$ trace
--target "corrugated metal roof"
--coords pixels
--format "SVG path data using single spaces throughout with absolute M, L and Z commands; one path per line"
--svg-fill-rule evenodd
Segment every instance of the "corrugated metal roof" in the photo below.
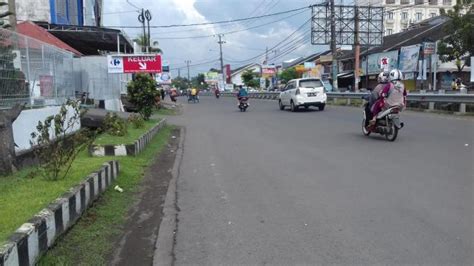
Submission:
M 83 54 L 48 32 L 47 30 L 39 26 L 34 23 L 29 21 L 25 21 L 17 24 L 17 32 L 19 33 L 38 40 L 56 47 L 73 53 L 79 57 Z

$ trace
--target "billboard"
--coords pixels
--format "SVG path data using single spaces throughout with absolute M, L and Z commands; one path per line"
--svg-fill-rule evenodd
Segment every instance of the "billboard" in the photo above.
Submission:
M 224 67 L 226 76 L 226 83 L 229 84 L 231 83 L 231 68 L 230 64 L 226 64 Z
M 157 54 L 155 55 L 111 55 L 107 56 L 108 73 L 162 73 L 162 68 L 161 55 Z
M 268 76 L 272 76 L 276 74 L 276 70 L 275 66 L 262 66 L 262 75 L 268 77 Z
M 398 68 L 398 51 L 390 51 L 390 52 L 371 54 L 368 57 L 368 67 L 367 64 L 366 57 L 361 60 L 360 70 L 364 76 L 367 68 L 368 68 L 368 74 L 377 74 L 385 70 L 389 70 L 393 69 Z M 382 63 L 385 63 L 384 67 L 382 67 Z
M 219 74 L 218 72 L 214 72 L 210 71 L 210 72 L 203 73 L 205 74 L 205 81 L 208 82 L 217 82 L 219 79 Z
M 418 69 L 418 63 L 421 45 L 417 43 L 417 45 L 408 46 L 404 47 L 401 47 L 400 54 L 400 60 L 399 69 L 403 72 L 416 72 Z

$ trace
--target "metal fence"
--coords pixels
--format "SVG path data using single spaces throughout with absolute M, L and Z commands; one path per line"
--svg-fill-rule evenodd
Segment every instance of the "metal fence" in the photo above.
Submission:
M 10 107 L 17 103 L 26 103 L 29 107 L 60 105 L 68 98 L 80 97 L 104 101 L 106 109 L 120 110 L 120 93 L 125 91 L 126 84 L 131 78 L 131 74 L 109 74 L 107 70 L 107 61 L 106 56 L 96 56 L 74 57 L 74 54 L 38 40 L 4 29 L 0 29 L 0 109 Z
M 26 103 L 31 106 L 40 105 L 56 105 L 61 103 L 66 99 L 74 96 L 75 88 L 71 78 L 73 71 L 73 54 L 37 40 L 5 29 L 0 29 L 0 108 L 10 107 L 16 103 Z

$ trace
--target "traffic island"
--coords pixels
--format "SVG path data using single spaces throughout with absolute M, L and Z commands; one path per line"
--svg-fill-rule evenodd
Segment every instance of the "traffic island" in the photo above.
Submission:
M 7 242 L 0 249 L 0 265 L 34 265 L 42 254 L 44 254 L 49 248 L 53 246 L 57 238 L 71 228 L 88 207 L 111 185 L 118 175 L 120 167 L 118 161 L 110 161 L 103 164 L 98 171 L 91 174 L 82 182 L 52 202 L 47 207 L 36 214 L 32 218 L 22 225 L 9 237 Z
M 166 119 L 162 119 L 156 124 L 152 121 L 148 123 L 153 123 L 150 127 L 145 128 L 146 132 L 137 138 L 133 138 L 134 133 L 140 132 L 140 130 L 133 132 L 128 133 L 132 136 L 118 137 L 113 137 L 106 135 L 102 136 L 100 139 L 90 146 L 89 151 L 90 155 L 95 157 L 108 156 L 135 156 L 142 152 L 147 146 L 153 138 L 166 124 Z

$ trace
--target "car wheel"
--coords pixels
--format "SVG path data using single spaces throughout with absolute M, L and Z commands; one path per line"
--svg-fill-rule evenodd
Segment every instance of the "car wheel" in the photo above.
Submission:
M 279 108 L 280 110 L 284 110 L 285 108 L 285 107 L 282 103 L 280 99 L 279 101 Z
M 294 103 L 292 100 L 290 103 L 290 108 L 292 112 L 296 112 L 298 108 Z
M 323 111 L 325 108 L 325 104 L 321 105 L 317 108 L 319 108 L 319 111 Z

